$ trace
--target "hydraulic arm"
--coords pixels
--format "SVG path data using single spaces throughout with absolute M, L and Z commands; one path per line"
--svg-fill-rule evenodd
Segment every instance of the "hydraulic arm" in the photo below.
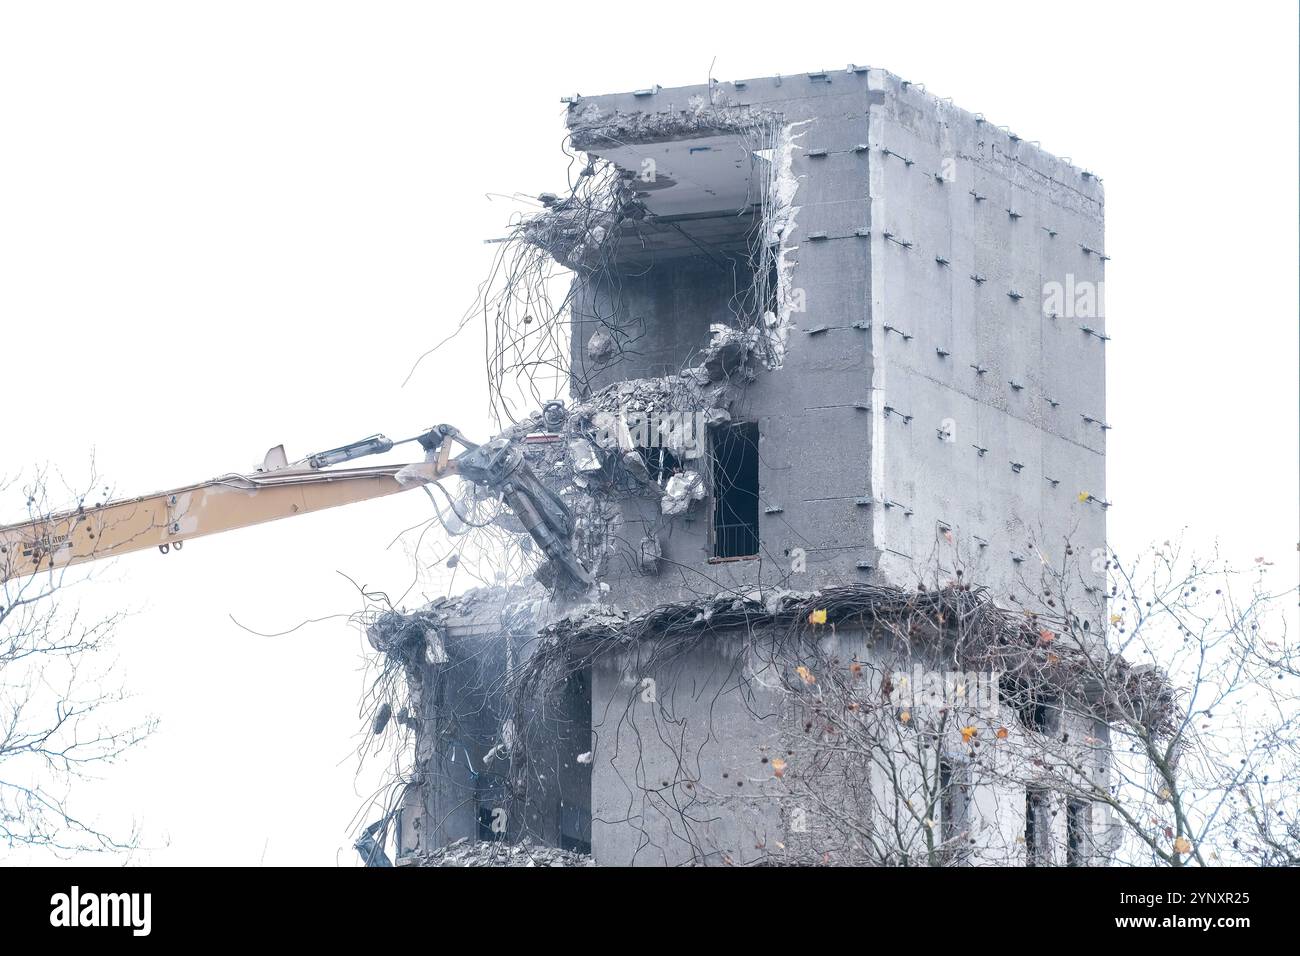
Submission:
M 281 445 L 268 452 L 262 468 L 251 474 L 232 474 L 173 490 L 86 507 L 0 527 L 0 581 L 154 547 L 165 553 L 194 538 L 392 494 L 455 474 L 498 492 L 540 547 L 561 572 L 558 580 L 570 587 L 586 588 L 593 579 L 569 548 L 573 519 L 565 503 L 537 479 L 515 442 L 501 438 L 480 447 L 464 439 L 454 427 L 441 425 L 413 439 L 425 449 L 426 460 L 421 464 L 335 469 L 330 466 L 389 451 L 400 443 L 377 435 L 289 464 Z M 455 459 L 449 456 L 453 440 L 467 449 Z

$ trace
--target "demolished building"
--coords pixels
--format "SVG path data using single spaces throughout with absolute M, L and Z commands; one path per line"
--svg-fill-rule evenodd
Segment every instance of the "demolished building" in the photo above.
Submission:
M 1105 808 L 1049 792 L 1023 757 L 1036 737 L 1073 740 L 1064 759 L 1089 786 L 1106 786 L 1108 707 L 1148 707 L 1154 727 L 1169 702 L 1122 662 L 1104 661 L 1124 691 L 1090 692 L 1082 679 L 1106 652 L 1094 639 L 1104 599 L 1105 481 L 1103 193 L 1096 177 L 884 70 L 852 66 L 845 70 L 571 99 L 568 142 L 585 160 L 570 194 L 542 196 L 545 210 L 517 224 L 512 255 L 521 273 L 549 261 L 573 273 L 564 308 L 541 318 L 532 299 L 521 324 L 543 323 L 558 352 L 516 361 L 497 349 L 493 375 L 562 366 L 570 393 L 503 431 L 572 515 L 572 551 L 597 584 L 581 592 L 539 558 L 535 583 L 479 591 L 369 622 L 387 674 L 376 728 L 410 735 L 412 759 L 386 830 L 397 862 L 433 859 L 458 841 L 529 842 L 614 865 L 817 863 L 1090 863 L 1106 858 Z M 1082 603 L 1031 611 L 1043 567 L 1066 567 Z M 958 674 L 922 703 L 902 675 Z M 980 674 L 997 674 L 991 699 L 976 699 Z M 508 511 L 493 520 L 515 533 Z

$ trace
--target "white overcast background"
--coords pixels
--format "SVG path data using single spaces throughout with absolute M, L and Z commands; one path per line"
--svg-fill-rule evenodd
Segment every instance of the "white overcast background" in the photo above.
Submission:
M 292 458 L 381 431 L 398 438 L 445 420 L 474 436 L 488 432 L 481 331 L 475 327 L 401 385 L 414 360 L 449 331 L 472 301 L 514 202 L 492 196 L 563 189 L 563 96 L 705 82 L 736 79 L 867 64 L 887 68 L 1102 176 L 1106 192 L 1109 464 L 1110 542 L 1123 553 L 1179 533 L 1245 563 L 1268 557 L 1281 587 L 1296 581 L 1300 486 L 1297 408 L 1297 4 L 1284 0 L 1224 4 L 1135 2 L 711 4 L 314 3 L 3 3 L 0 7 L 0 352 L 7 385 L 0 476 L 49 464 L 80 485 L 91 461 L 118 495 L 145 493 L 258 465 L 267 447 L 284 442 Z M 426 496 L 411 494 L 194 541 L 180 554 L 136 553 L 103 567 L 77 595 L 86 612 L 129 608 L 117 639 L 118 666 L 139 710 L 161 718 L 157 735 L 78 797 L 78 806 L 105 825 L 139 821 L 148 847 L 134 863 L 354 865 L 352 819 L 376 777 L 357 773 L 358 712 L 367 647 L 341 617 L 359 607 L 351 579 L 398 596 L 412 583 L 411 562 L 393 536 L 430 515 Z M 233 622 L 270 634 L 325 617 L 284 637 L 257 637 Z M 8 497 L 0 521 L 20 519 L 23 501 Z M 406 605 L 435 597 L 416 588 Z

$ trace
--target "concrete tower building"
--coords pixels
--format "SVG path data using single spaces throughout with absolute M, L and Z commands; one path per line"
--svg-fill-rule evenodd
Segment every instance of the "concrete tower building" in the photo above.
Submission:
M 1026 608 L 1041 593 L 1044 567 L 1101 601 L 1106 523 L 1103 192 L 1098 178 L 884 70 L 852 66 L 845 70 L 571 99 L 566 117 L 572 146 L 588 164 L 570 195 L 544 197 L 548 210 L 520 226 L 518 239 L 574 272 L 566 323 L 569 402 L 510 430 L 575 514 L 574 548 L 599 585 L 584 597 L 485 592 L 378 626 L 376 646 L 407 664 L 417 757 L 398 829 L 398 858 L 415 859 L 458 837 L 523 838 L 593 854 L 596 863 L 1089 863 L 1105 853 L 1106 815 L 1079 796 L 1054 793 L 1017 762 L 1036 739 L 1092 740 L 1078 756 L 1081 777 L 1104 786 L 1108 763 L 1105 712 L 1024 663 L 1057 635 L 993 606 Z M 936 700 L 919 699 L 926 674 L 957 671 Z M 1008 677 L 1006 647 L 1025 648 Z

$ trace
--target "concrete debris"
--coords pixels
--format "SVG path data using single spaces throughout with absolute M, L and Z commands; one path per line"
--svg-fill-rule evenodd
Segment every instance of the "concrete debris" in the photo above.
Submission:
M 699 473 L 694 471 L 683 471 L 670 476 L 660 501 L 662 513 L 666 515 L 678 515 L 686 512 L 693 501 L 703 500 L 706 493 L 703 479 Z
M 619 110 L 602 111 L 594 102 L 579 108 L 577 115 L 570 117 L 571 142 L 575 149 L 597 153 L 616 145 L 733 132 L 741 133 L 760 129 L 776 122 L 776 113 L 750 105 L 735 105 L 725 102 L 725 94 L 719 93 L 724 101 L 711 104 L 702 98 L 690 100 L 685 109 L 657 112 L 626 112 Z
M 624 454 L 622 459 L 624 470 L 636 481 L 643 484 L 650 484 L 653 480 L 643 456 L 639 451 L 631 450 Z
M 591 422 L 594 433 L 594 439 L 598 446 L 605 450 L 611 451 L 621 449 L 628 450 L 632 448 L 631 438 L 626 425 L 621 416 L 609 411 L 600 410 L 591 415 Z
M 740 594 L 725 592 L 708 599 L 660 605 L 638 615 L 600 614 L 571 615 L 543 628 L 540 634 L 550 640 L 525 665 L 537 673 L 543 671 L 557 658 L 568 658 L 576 644 L 609 650 L 655 637 L 714 634 L 726 629 L 750 629 L 771 626 L 793 633 L 846 620 L 909 621 L 925 618 L 943 628 L 959 620 L 963 667 L 986 667 L 1012 674 L 1026 667 L 1023 648 L 1041 646 L 1040 625 L 1022 614 L 998 606 L 986 589 L 961 586 L 915 591 L 891 585 L 853 584 L 806 592 L 780 588 L 755 588 Z M 1158 735 L 1169 735 L 1178 705 L 1167 677 L 1160 669 L 1135 667 L 1116 654 L 1112 659 L 1118 695 L 1085 702 L 1105 718 L 1140 706 L 1143 723 Z M 1077 677 L 1096 666 L 1089 649 L 1055 645 L 1055 664 L 1033 677 L 1037 683 L 1068 693 L 1088 692 L 1086 684 L 1081 688 Z
M 441 629 L 435 627 L 427 629 L 424 634 L 425 656 L 426 662 L 432 665 L 438 665 L 448 663 L 449 657 L 445 645 Z
M 499 621 L 505 633 L 516 636 L 533 635 L 546 618 L 549 602 L 543 597 L 536 595 L 507 603 L 502 608 L 499 615 Z
M 388 819 L 385 817 L 369 825 L 354 845 L 362 860 L 364 867 L 392 867 L 392 863 L 387 856 L 383 848 L 383 841 L 386 833 Z
M 659 570 L 659 565 L 663 555 L 658 536 L 650 533 L 641 539 L 639 549 L 641 570 L 648 574 L 657 574 Z
M 711 341 L 704 353 L 703 367 L 708 375 L 709 381 L 715 382 L 723 380 L 743 371 L 754 349 L 757 334 L 755 330 L 743 330 L 723 324 L 714 324 L 710 326 Z
M 622 625 L 626 620 L 626 614 L 617 608 L 602 604 L 585 604 L 577 607 L 565 614 L 562 620 L 567 624 L 576 628 L 615 626 Z
M 385 701 L 379 707 L 372 721 L 372 733 L 377 736 L 382 734 L 392 716 L 392 708 L 389 702 Z
M 592 443 L 582 438 L 569 439 L 568 450 L 575 469 L 581 472 L 596 472 L 601 470 L 604 466 Z
M 597 329 L 588 340 L 586 350 L 588 358 L 593 362 L 602 364 L 607 362 L 615 356 L 617 349 L 614 339 L 603 329 Z
M 445 847 L 422 854 L 413 854 L 399 858 L 398 866 L 437 867 L 593 867 L 595 862 L 590 855 L 557 848 L 535 845 L 526 839 L 516 844 L 482 841 L 472 841 L 462 837 Z
M 802 291 L 794 288 L 793 276 L 798 245 L 790 241 L 800 207 L 793 202 L 799 186 L 799 178 L 793 171 L 793 158 L 796 142 L 804 133 L 795 130 L 805 124 L 797 123 L 783 126 L 774 152 L 769 177 L 765 215 L 765 232 L 766 246 L 777 250 L 775 257 L 777 311 L 764 313 L 762 329 L 766 339 L 765 362 L 771 367 L 779 367 L 783 364 L 790 331 L 793 325 L 792 313 L 803 311 Z
M 431 663 L 443 663 L 446 659 L 441 633 L 441 619 L 437 613 L 428 610 L 409 614 L 393 611 L 382 613 L 367 629 L 367 639 L 375 650 L 407 666 L 414 665 L 421 655 Z
M 517 237 L 543 251 L 559 262 L 579 270 L 597 267 L 600 263 L 602 246 L 624 223 L 644 218 L 646 210 L 637 200 L 633 189 L 617 175 L 611 175 L 601 179 L 588 193 L 578 193 L 546 204 L 546 209 L 517 226 Z

